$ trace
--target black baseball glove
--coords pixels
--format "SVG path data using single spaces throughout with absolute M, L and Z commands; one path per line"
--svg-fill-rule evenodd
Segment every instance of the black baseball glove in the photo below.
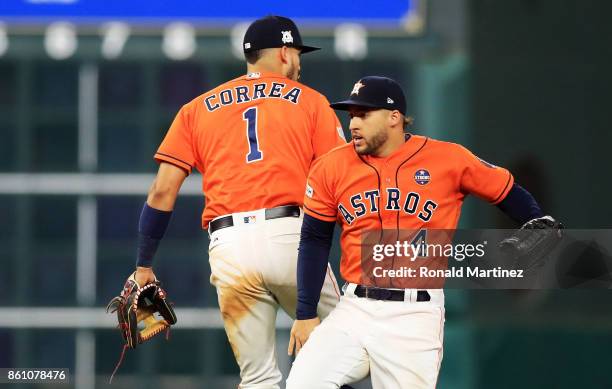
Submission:
M 544 217 L 533 219 L 527 222 L 511 236 L 500 242 L 499 246 L 502 252 L 505 253 L 515 260 L 515 267 L 519 267 L 524 269 L 529 270 L 542 265 L 547 256 L 562 239 L 562 231 L 563 225 L 550 216 L 544 216 Z

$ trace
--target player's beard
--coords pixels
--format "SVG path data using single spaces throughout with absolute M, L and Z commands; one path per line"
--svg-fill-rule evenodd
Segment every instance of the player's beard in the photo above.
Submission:
M 363 155 L 376 155 L 381 146 L 385 144 L 389 138 L 387 130 L 381 127 L 370 139 L 364 137 L 362 138 L 365 143 L 365 147 L 359 148 L 355 145 L 355 149 L 358 154 Z
M 299 66 L 294 65 L 290 67 L 287 72 L 287 78 L 289 78 L 295 81 L 298 81 L 300 78 L 300 70 Z

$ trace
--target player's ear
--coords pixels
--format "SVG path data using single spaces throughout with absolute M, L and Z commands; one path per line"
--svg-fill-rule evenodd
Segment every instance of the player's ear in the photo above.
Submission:
M 394 126 L 399 125 L 403 128 L 403 123 L 402 114 L 397 110 L 391 110 L 389 116 L 389 122 L 390 126 Z
M 289 54 L 290 56 L 289 48 L 286 46 L 282 46 L 279 51 L 279 57 L 281 61 L 281 63 L 285 64 L 289 62 Z

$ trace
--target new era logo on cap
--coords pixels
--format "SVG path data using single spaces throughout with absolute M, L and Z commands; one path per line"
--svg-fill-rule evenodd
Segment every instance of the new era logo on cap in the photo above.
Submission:
M 387 98 L 387 103 L 389 104 L 393 104 L 394 102 L 394 100 L 388 97 Z

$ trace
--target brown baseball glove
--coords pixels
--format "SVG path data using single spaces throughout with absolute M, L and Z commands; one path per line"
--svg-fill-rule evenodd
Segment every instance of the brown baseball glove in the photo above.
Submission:
M 123 351 L 120 360 L 111 377 L 111 381 L 123 359 L 124 353 L 127 348 L 135 348 L 139 344 L 147 341 L 156 335 L 166 330 L 176 323 L 177 319 L 171 304 L 168 302 L 166 293 L 161 287 L 161 283 L 157 281 L 141 286 L 135 281 L 135 272 L 127 280 L 120 295 L 113 298 L 109 303 L 106 309 L 109 313 L 117 312 L 118 327 L 125 342 Z M 142 329 L 138 328 L 140 322 Z

